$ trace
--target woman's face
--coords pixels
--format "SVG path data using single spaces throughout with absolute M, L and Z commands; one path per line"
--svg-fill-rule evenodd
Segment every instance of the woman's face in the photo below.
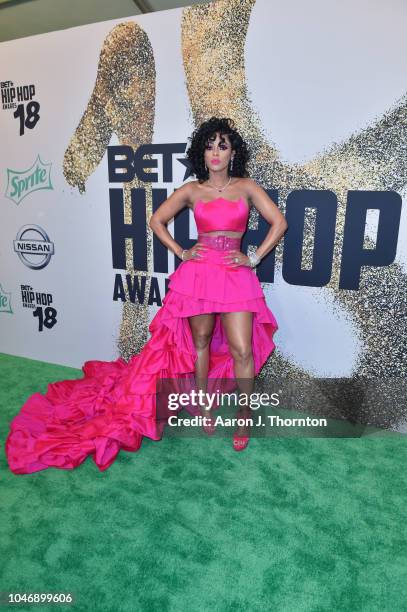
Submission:
M 231 148 L 231 144 L 228 135 L 221 136 L 217 131 L 216 135 L 209 138 L 208 142 L 205 149 L 204 158 L 207 169 L 216 172 L 227 170 L 229 162 L 234 153 Z

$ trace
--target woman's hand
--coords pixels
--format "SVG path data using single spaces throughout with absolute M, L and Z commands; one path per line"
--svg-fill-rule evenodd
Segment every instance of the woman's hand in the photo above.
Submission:
M 241 266 L 246 266 L 251 267 L 251 262 L 247 255 L 243 254 L 240 250 L 230 250 L 224 257 L 224 262 L 234 268 Z
M 202 244 L 197 243 L 190 249 L 186 250 L 184 254 L 183 261 L 186 261 L 192 259 L 196 260 L 199 259 L 203 258 L 203 255 L 207 248 L 206 246 Z

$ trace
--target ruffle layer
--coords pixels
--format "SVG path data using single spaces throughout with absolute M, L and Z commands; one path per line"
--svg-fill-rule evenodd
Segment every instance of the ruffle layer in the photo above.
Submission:
M 216 252 L 209 250 L 206 258 L 200 261 L 196 260 L 189 260 L 180 264 L 176 271 L 169 276 L 169 288 L 181 293 L 195 298 L 209 300 L 223 304 L 240 303 L 243 296 L 247 296 L 251 299 L 264 297 L 262 289 L 254 270 L 246 266 L 233 267 L 222 264 L 220 258 L 225 253 L 224 251 Z
M 170 277 L 170 288 L 163 300 L 163 305 L 150 323 L 151 337 L 140 352 L 127 362 L 120 358 L 110 362 L 95 360 L 85 362 L 82 368 L 84 378 L 50 383 L 45 394 L 35 393 L 28 399 L 17 416 L 12 420 L 5 448 L 10 469 L 16 474 L 26 474 L 49 468 L 72 469 L 79 466 L 90 454 L 100 471 L 106 470 L 114 461 L 120 450 L 136 452 L 140 447 L 144 436 L 154 440 L 161 440 L 166 421 L 157 412 L 157 384 L 160 379 L 192 379 L 197 356 L 187 316 L 216 312 L 216 321 L 210 347 L 209 379 L 234 379 L 233 357 L 230 353 L 219 313 L 246 310 L 254 313 L 253 320 L 252 346 L 256 375 L 274 348 L 273 336 L 278 327 L 273 314 L 267 306 L 260 284 L 254 272 L 248 268 L 227 269 L 212 263 L 187 261 L 183 263 Z

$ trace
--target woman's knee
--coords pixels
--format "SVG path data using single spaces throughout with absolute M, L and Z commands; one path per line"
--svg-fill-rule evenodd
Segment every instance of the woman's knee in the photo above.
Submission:
M 203 329 L 201 330 L 195 330 L 193 333 L 193 341 L 196 348 L 201 350 L 206 348 L 210 343 L 212 336 L 212 331 L 211 331 Z
M 245 363 L 251 360 L 252 356 L 252 349 L 251 344 L 242 343 L 238 345 L 230 346 L 230 351 L 235 362 Z

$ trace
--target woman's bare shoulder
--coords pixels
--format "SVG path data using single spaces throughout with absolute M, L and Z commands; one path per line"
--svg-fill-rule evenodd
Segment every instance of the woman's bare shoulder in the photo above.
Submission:
M 181 198 L 183 202 L 184 206 L 190 206 L 190 202 L 193 189 L 191 186 L 190 182 L 187 182 L 175 188 L 174 193 L 175 194 L 176 193 L 177 194 L 177 198 Z
M 257 185 L 256 181 L 248 177 L 240 177 L 240 184 L 242 195 L 246 200 L 248 204 L 249 208 L 253 207 L 254 205 L 251 199 L 253 192 Z
M 192 180 L 185 184 L 189 187 L 187 192 L 189 201 L 188 206 L 191 208 L 195 207 L 194 206 L 195 201 L 200 197 L 201 191 L 201 185 L 198 180 Z

